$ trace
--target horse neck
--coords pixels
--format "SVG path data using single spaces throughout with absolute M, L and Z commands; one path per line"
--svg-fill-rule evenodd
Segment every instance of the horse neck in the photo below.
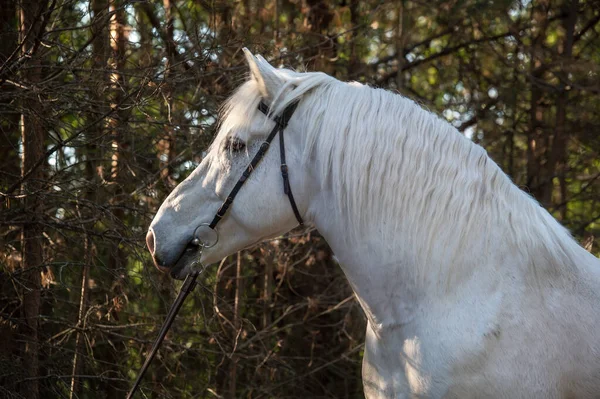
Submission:
M 374 162 L 388 163 L 398 169 L 388 174 L 396 177 L 393 181 L 364 177 L 359 169 L 353 171 L 351 178 L 369 182 L 362 188 L 348 180 L 341 183 L 332 180 L 342 178 L 334 172 L 327 175 L 318 172 L 326 169 L 319 162 L 331 163 L 330 158 L 317 156 L 313 167 L 320 190 L 312 208 L 314 222 L 332 248 L 368 315 L 384 324 L 410 317 L 411 310 L 421 301 L 465 290 L 465 285 L 472 284 L 483 293 L 495 284 L 500 277 L 496 270 L 525 273 L 536 257 L 553 258 L 552 247 L 564 245 L 568 253 L 571 240 L 558 224 L 530 198 L 513 185 L 481 148 L 459 137 L 444 138 L 445 157 L 435 152 L 443 138 L 431 136 L 412 140 L 409 136 L 398 140 L 403 151 L 399 156 L 411 159 L 398 165 L 388 160 L 398 149 L 388 148 L 365 163 L 364 174 L 370 173 Z M 373 197 L 388 203 L 371 206 L 353 204 L 351 199 L 360 197 L 353 192 L 340 193 L 334 190 L 362 189 L 372 193 L 383 193 L 381 184 L 389 185 L 395 192 Z M 557 266 L 535 265 L 542 274 Z M 390 316 L 389 305 L 392 297 L 394 310 Z

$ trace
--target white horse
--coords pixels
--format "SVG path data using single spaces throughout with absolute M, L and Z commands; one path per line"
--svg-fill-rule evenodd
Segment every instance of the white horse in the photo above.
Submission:
M 368 398 L 444 397 L 449 398 L 600 398 L 600 261 L 580 247 L 560 224 L 532 198 L 517 188 L 481 148 L 466 138 L 446 122 L 402 96 L 356 83 L 344 83 L 322 73 L 301 73 L 276 68 L 245 50 L 251 76 L 227 102 L 217 137 L 199 167 L 167 197 L 150 226 L 147 242 L 157 266 L 180 279 L 190 271 L 195 252 L 190 250 L 196 227 L 209 222 L 275 123 L 256 108 L 263 100 L 275 115 L 297 100 L 299 104 L 285 132 L 290 182 L 302 219 L 316 226 L 335 253 L 368 319 L 363 367 L 364 392 Z M 211 264 L 243 248 L 291 230 L 298 224 L 282 188 L 278 146 L 273 144 L 241 190 L 218 227 L 220 241 L 200 254 L 202 264 Z

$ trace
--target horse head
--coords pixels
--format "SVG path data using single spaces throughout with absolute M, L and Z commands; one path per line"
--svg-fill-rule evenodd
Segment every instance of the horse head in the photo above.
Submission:
M 202 161 L 194 171 L 169 194 L 152 221 L 146 237 L 147 244 L 156 266 L 176 278 L 182 278 L 189 273 L 191 265 L 197 260 L 206 265 L 220 260 L 229 255 L 266 239 L 280 235 L 294 228 L 308 209 L 308 179 L 304 172 L 302 156 L 303 149 L 301 112 L 290 115 L 299 100 L 288 94 L 296 89 L 297 72 L 275 69 L 261 56 L 256 57 L 244 48 L 251 76 L 227 102 L 224 108 L 217 135 Z M 277 126 L 287 111 L 285 146 L 265 143 L 270 134 L 284 134 Z M 289 187 L 293 188 L 295 197 L 288 199 L 281 176 L 283 167 L 288 170 Z M 262 153 L 262 158 L 253 166 L 251 162 L 257 153 Z M 282 166 L 281 150 L 285 150 L 286 166 Z

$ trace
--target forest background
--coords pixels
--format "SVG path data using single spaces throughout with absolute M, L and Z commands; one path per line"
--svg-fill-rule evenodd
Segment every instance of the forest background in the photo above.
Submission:
M 241 0 L 237 1 L 181 0 L 146 1 L 134 0 L 3 0 L 0 17 L 0 398 L 124 398 L 180 285 L 153 268 L 143 238 L 154 213 L 168 193 L 196 167 L 214 134 L 220 104 L 248 75 L 241 48 L 262 54 L 275 65 L 325 72 L 342 80 L 354 80 L 407 95 L 447 120 L 468 137 L 483 146 L 510 177 L 561 221 L 587 249 L 599 254 L 593 240 L 600 234 L 600 2 L 588 0 L 486 0 L 408 1 Z M 362 398 L 360 374 L 365 319 L 343 275 L 318 232 L 302 230 L 231 256 L 201 275 L 201 285 L 190 296 L 143 383 L 141 397 L 164 398 L 308 398 Z

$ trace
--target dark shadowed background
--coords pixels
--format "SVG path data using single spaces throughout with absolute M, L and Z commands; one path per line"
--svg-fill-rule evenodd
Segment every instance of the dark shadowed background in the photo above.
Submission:
M 590 0 L 485 1 L 481 0 L 407 1 L 241 0 L 237 1 L 7 0 L 0 9 L 0 398 L 124 398 L 180 285 L 153 268 L 143 239 L 152 216 L 171 189 L 194 169 L 214 135 L 219 106 L 247 76 L 242 47 L 246 46 L 277 65 L 323 72 L 344 80 L 355 80 L 407 95 L 446 119 L 469 138 L 485 147 L 516 184 L 532 194 L 588 248 L 598 254 L 593 238 L 600 234 L 600 3 Z M 190 296 L 144 381 L 140 398 L 362 398 L 361 365 L 365 319 L 328 247 L 316 231 L 302 230 L 227 258 L 201 275 L 201 286 Z

